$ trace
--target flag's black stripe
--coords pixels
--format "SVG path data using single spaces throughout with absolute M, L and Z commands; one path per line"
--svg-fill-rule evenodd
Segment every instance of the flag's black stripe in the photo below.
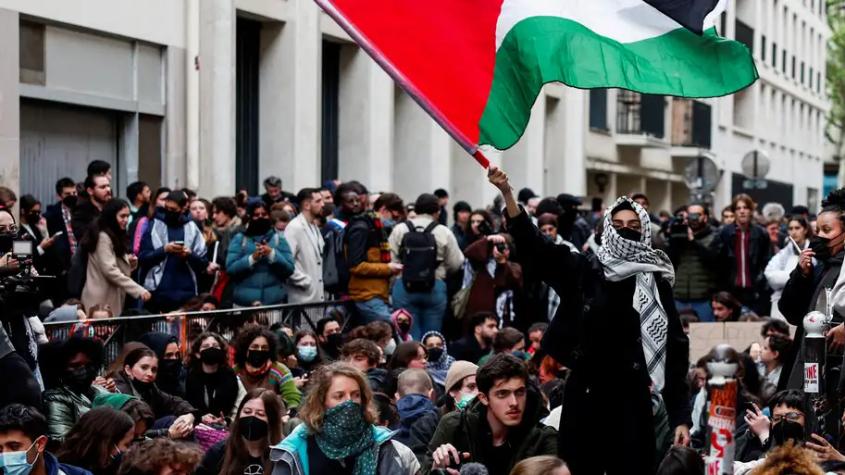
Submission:
M 644 0 L 644 1 L 671 18 L 686 28 L 700 35 L 703 33 L 703 22 L 705 18 L 718 4 L 718 0 Z

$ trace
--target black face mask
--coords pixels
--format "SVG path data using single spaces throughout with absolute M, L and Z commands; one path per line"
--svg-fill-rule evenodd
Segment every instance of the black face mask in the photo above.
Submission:
M 804 427 L 797 422 L 785 420 L 783 420 L 772 426 L 771 435 L 774 446 L 783 446 L 788 440 L 793 440 L 797 443 L 804 442 Z
M 632 229 L 630 228 L 624 227 L 618 230 L 617 229 L 617 234 L 624 239 L 636 242 L 640 242 L 642 236 L 641 232 Z
M 247 235 L 254 236 L 262 236 L 268 233 L 272 226 L 270 219 L 264 218 L 258 218 L 260 219 L 251 220 L 248 225 L 246 232 Z
M 150 383 L 141 381 L 137 379 L 133 379 L 131 383 L 134 388 L 140 392 L 146 392 L 150 390 L 154 387 L 155 383 L 153 382 Z
M 179 360 L 167 359 L 162 359 L 159 363 L 158 377 L 166 379 L 175 379 L 178 377 L 181 366 L 181 362 Z
M 270 359 L 270 352 L 261 350 L 248 350 L 246 360 L 252 367 L 256 368 L 260 368 L 264 366 L 266 362 Z
M 411 323 L 403 321 L 396 324 L 399 330 L 403 333 L 407 333 L 409 332 L 411 327 Z
M 433 362 L 439 361 L 443 354 L 443 350 L 442 348 L 433 348 L 427 349 L 428 361 Z
M 87 365 L 71 370 L 67 370 L 62 378 L 63 382 L 72 389 L 79 391 L 83 391 L 88 389 L 96 378 L 98 374 L 98 369 L 91 365 Z
M 213 348 L 206 348 L 200 352 L 200 358 L 201 362 L 210 365 L 220 364 L 224 362 L 225 358 L 225 353 L 223 349 L 217 348 L 211 347 Z
M 182 212 L 170 210 L 164 209 L 164 220 L 165 224 L 169 227 L 176 227 L 181 225 Z
M 33 212 L 25 214 L 26 218 L 28 224 L 33 225 L 37 224 L 40 220 L 41 216 L 39 212 Z
M 256 441 L 264 439 L 267 435 L 269 427 L 267 422 L 253 416 L 248 416 L 239 418 L 239 431 L 241 436 L 248 441 Z
M 830 247 L 831 239 L 818 236 L 813 236 L 810 240 L 810 249 L 812 249 L 815 255 L 814 257 L 819 261 L 824 262 L 831 258 L 831 251 Z
M 4 254 L 12 251 L 14 239 L 14 236 L 10 235 L 0 235 L 0 253 Z
M 78 197 L 75 195 L 67 195 L 69 196 L 65 196 L 62 200 L 63 205 L 71 209 L 75 208 L 76 205 L 78 201 Z
M 334 334 L 326 336 L 326 342 L 324 346 L 325 351 L 333 358 L 337 358 L 340 354 L 340 349 L 343 344 L 343 336 L 339 333 Z

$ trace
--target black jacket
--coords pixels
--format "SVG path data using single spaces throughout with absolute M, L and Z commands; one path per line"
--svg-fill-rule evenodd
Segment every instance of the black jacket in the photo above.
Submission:
M 186 400 L 202 414 L 211 414 L 215 416 L 223 415 L 228 420 L 229 415 L 233 412 L 238 393 L 238 384 L 237 377 L 232 369 L 222 364 L 216 373 L 209 374 L 204 373 L 201 367 L 189 370 L 186 383 Z
M 543 350 L 572 371 L 566 384 L 560 430 L 560 454 L 576 474 L 609 473 L 653 473 L 655 440 L 650 388 L 651 381 L 643 354 L 639 316 L 632 306 L 635 277 L 614 283 L 605 279 L 602 266 L 594 255 L 586 256 L 570 252 L 568 247 L 555 245 L 544 238 L 523 212 L 508 223 L 524 267 L 532 270 L 559 294 L 562 302 L 542 342 Z M 687 381 L 689 342 L 681 326 L 669 282 L 658 278 L 659 297 L 668 317 L 666 352 L 665 385 L 662 391 L 672 429 L 680 425 L 691 426 Z M 599 441 L 607 439 L 607 430 L 612 427 L 616 439 L 631 442 L 616 445 L 616 456 L 607 458 Z M 623 390 L 626 397 L 618 397 Z
M 53 246 L 50 249 L 50 253 L 62 269 L 67 270 L 70 266 L 71 256 L 70 243 L 67 230 L 64 221 L 62 213 L 62 204 L 60 202 L 47 206 L 44 216 L 46 220 L 48 233 L 52 236 L 59 232 L 63 233 L 55 239 Z
M 448 347 L 450 355 L 457 361 L 468 361 L 475 364 L 484 356 L 490 353 L 491 349 L 485 349 L 480 346 L 474 335 L 470 334 L 460 339 L 450 343 Z
M 137 397 L 150 405 L 157 419 L 170 415 L 181 416 L 185 414 L 192 413 L 196 416 L 202 416 L 190 403 L 178 397 L 162 392 L 154 383 L 148 388 L 135 387 L 122 371 L 113 376 L 117 388 L 117 392 L 124 394 L 128 394 Z
M 769 237 L 765 229 L 753 224 L 750 229 L 751 233 L 749 240 L 749 256 L 750 280 L 755 290 L 761 291 L 768 285 L 764 275 L 765 268 L 771 257 L 771 245 Z M 737 257 L 735 251 L 735 247 L 738 227 L 735 223 L 723 227 L 719 233 L 718 239 L 714 240 L 712 252 L 719 254 L 720 274 L 723 280 L 720 288 L 730 289 L 735 287 L 737 276 Z
M 99 216 L 100 210 L 94 205 L 90 199 L 80 199 L 73 211 L 72 216 L 71 223 L 74 235 L 77 241 L 80 242 L 90 227 L 92 226 Z

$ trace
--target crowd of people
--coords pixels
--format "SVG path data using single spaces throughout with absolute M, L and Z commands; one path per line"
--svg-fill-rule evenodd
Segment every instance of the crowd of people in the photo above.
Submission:
M 502 194 L 485 209 L 451 201 L 445 189 L 423 194 L 410 204 L 391 191 L 374 193 L 358 182 L 330 182 L 290 194 L 276 176 L 263 180 L 265 194 L 202 198 L 190 189 L 151 188 L 140 181 L 127 186 L 124 200 L 113 196 L 110 164 L 94 161 L 82 183 L 66 177 L 56 182 L 56 202 L 45 207 L 35 198 L 0 187 L 0 277 L 16 285 L 4 285 L 0 367 L 8 381 L 0 391 L 0 467 L 7 475 L 224 474 L 234 475 L 381 474 L 701 474 L 710 445 L 710 363 L 735 363 L 739 385 L 736 422 L 735 473 L 774 474 L 787 463 L 795 473 L 845 473 L 841 443 L 845 288 L 839 277 L 845 253 L 845 189 L 830 194 L 816 214 L 802 206 L 759 205 L 742 193 L 718 214 L 705 203 L 690 203 L 669 213 L 651 209 L 647 195 L 632 194 L 606 206 L 596 199 L 588 212 L 573 195 L 542 198 L 526 187 L 515 194 L 504 171 L 492 167 L 489 180 Z M 832 314 L 824 373 L 830 407 L 821 420 L 808 405 L 804 392 L 804 316 L 813 309 Z M 693 322 L 761 321 L 760 340 L 746 348 L 717 347 L 701 359 L 690 362 L 688 332 Z M 105 323 L 119 316 L 141 322 L 231 308 L 225 327 L 202 318 L 190 327 L 135 325 L 112 359 L 105 350 L 114 337 Z M 272 323 L 247 309 L 283 304 L 324 304 L 322 318 L 296 326 L 286 321 Z M 21 252 L 20 240 L 31 242 L 31 253 Z

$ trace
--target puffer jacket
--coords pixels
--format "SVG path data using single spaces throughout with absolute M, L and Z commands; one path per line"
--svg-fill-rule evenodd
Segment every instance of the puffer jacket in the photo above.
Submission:
M 421 460 L 424 475 L 431 473 L 433 452 L 439 447 L 448 443 L 453 445 L 459 453 L 469 452 L 471 459 L 464 462 L 472 462 L 488 465 L 494 460 L 492 453 L 494 449 L 491 431 L 487 419 L 487 408 L 477 397 L 464 411 L 448 413 L 441 419 L 436 431 L 429 444 L 425 460 Z M 508 434 L 506 446 L 509 447 L 510 459 L 506 472 L 510 472 L 516 463 L 530 457 L 544 455 L 557 455 L 558 435 L 556 429 L 544 425 L 539 421 L 548 414 L 544 409 L 538 390 L 529 385 L 526 405 L 522 421 L 519 426 L 511 428 Z
M 61 443 L 66 435 L 82 416 L 91 409 L 94 398 L 98 395 L 108 393 L 103 389 L 97 386 L 91 386 L 89 394 L 76 394 L 66 386 L 57 387 L 44 392 L 43 397 L 48 423 L 48 437 L 53 441 Z
M 669 254 L 676 271 L 675 276 L 674 295 L 677 300 L 704 300 L 709 298 L 717 287 L 717 270 L 718 254 L 712 243 L 716 237 L 711 227 L 707 225 L 703 230 L 695 234 L 695 240 L 691 242 L 686 239 L 670 239 L 669 244 Z
M 232 279 L 234 288 L 233 295 L 233 303 L 242 306 L 250 306 L 255 302 L 260 302 L 264 305 L 271 305 L 280 303 L 285 299 L 286 295 L 284 284 L 286 280 L 294 271 L 294 262 L 290 248 L 283 236 L 272 230 L 262 236 L 248 236 L 244 233 L 239 233 L 234 236 L 229 244 L 226 266 L 227 272 Z M 262 240 L 266 242 L 274 251 L 271 255 L 254 262 L 251 257 Z
M 276 446 L 271 447 L 270 458 L 274 465 L 272 475 L 309 475 L 310 471 L 307 450 L 309 432 L 305 424 L 300 424 L 292 433 Z M 374 427 L 376 441 L 379 445 L 378 460 L 376 471 L 377 475 L 412 475 L 418 473 L 420 466 L 416 458 L 409 448 L 398 442 L 391 440 L 392 432 L 384 427 Z

